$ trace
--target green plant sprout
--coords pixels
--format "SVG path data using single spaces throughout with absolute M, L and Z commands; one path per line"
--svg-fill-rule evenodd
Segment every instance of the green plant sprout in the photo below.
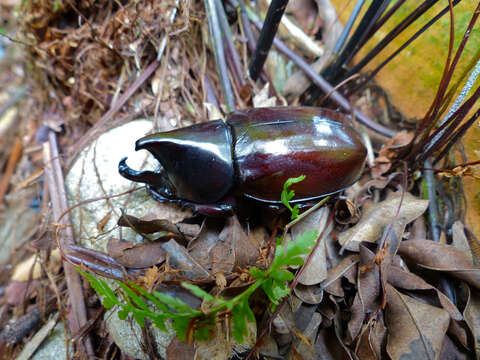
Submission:
M 281 196 L 281 200 L 284 205 L 285 206 L 290 210 L 291 214 L 291 220 L 292 220 L 296 219 L 299 215 L 299 209 L 298 205 L 294 205 L 293 209 L 289 202 L 295 195 L 295 194 L 294 190 L 288 190 L 289 187 L 294 184 L 302 181 L 306 178 L 305 174 L 295 178 L 289 178 L 284 184 L 283 190 Z
M 287 282 L 293 279 L 294 275 L 284 268 L 291 266 L 298 266 L 304 263 L 301 255 L 308 254 L 315 243 L 318 236 L 318 230 L 312 230 L 304 233 L 285 245 L 277 245 L 273 261 L 267 270 L 262 270 L 256 267 L 249 267 L 250 274 L 256 280 L 245 291 L 233 298 L 227 300 L 221 297 L 214 297 L 196 285 L 183 282 L 181 286 L 203 300 L 202 310 L 192 308 L 178 298 L 156 291 L 149 292 L 132 282 L 123 282 L 115 280 L 118 285 L 123 291 L 120 298 L 106 281 L 82 270 L 77 270 L 87 279 L 91 286 L 102 299 L 103 306 L 107 309 L 117 306 L 121 309 L 117 314 L 123 321 L 131 314 L 135 320 L 140 326 L 144 326 L 145 318 L 149 318 L 156 327 L 163 331 L 167 331 L 166 324 L 170 320 L 178 338 L 183 341 L 190 340 L 192 334 L 196 340 L 207 340 L 213 331 L 217 320 L 220 316 L 227 314 L 231 316 L 232 330 L 232 336 L 238 343 L 242 343 L 244 338 L 248 333 L 247 321 L 255 322 L 255 316 L 249 305 L 249 298 L 259 287 L 263 290 L 274 307 L 278 305 L 282 299 L 290 293 Z M 286 182 L 282 195 L 282 199 L 291 199 L 293 191 L 287 194 L 289 185 L 303 180 L 305 176 L 294 179 L 290 179 Z M 293 216 L 295 210 L 290 207 Z

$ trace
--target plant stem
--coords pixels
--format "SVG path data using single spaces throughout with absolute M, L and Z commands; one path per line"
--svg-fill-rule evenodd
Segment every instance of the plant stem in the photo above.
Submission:
M 258 80 L 259 75 L 262 70 L 272 44 L 280 22 L 289 0 L 273 0 L 270 5 L 262 28 L 260 34 L 255 51 L 252 57 L 249 67 L 249 74 L 254 81 Z
M 204 3 L 207 15 L 211 41 L 212 39 L 212 46 L 222 87 L 226 108 L 227 106 L 227 112 L 232 112 L 235 108 L 235 102 L 231 85 L 228 75 L 228 71 L 226 63 L 220 24 L 215 4 L 215 0 L 204 0 Z

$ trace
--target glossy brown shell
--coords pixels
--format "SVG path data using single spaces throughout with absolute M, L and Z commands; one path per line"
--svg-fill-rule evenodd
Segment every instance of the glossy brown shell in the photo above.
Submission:
M 292 186 L 295 191 L 294 201 L 303 201 L 340 191 L 355 182 L 362 173 L 366 156 L 366 150 L 356 130 L 350 126 L 348 118 L 331 110 L 318 108 L 256 108 L 230 113 L 226 122 L 232 128 L 236 186 L 236 192 L 260 201 L 271 202 L 279 202 L 284 183 L 289 178 L 307 175 L 305 180 Z

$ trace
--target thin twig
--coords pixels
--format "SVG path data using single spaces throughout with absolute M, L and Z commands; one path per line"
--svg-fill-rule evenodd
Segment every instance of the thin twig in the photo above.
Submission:
M 219 18 L 225 44 L 225 55 L 234 79 L 240 88 L 244 87 L 246 84 L 245 78 L 243 74 L 242 67 L 239 54 L 233 42 L 233 38 L 232 33 L 229 26 L 226 15 L 223 5 L 220 0 L 215 0 L 217 12 Z
M 60 164 L 58 146 L 55 133 L 51 130 L 48 135 L 49 141 L 45 143 L 43 148 L 45 172 L 46 179 L 51 197 L 54 220 L 62 227 L 57 227 L 58 240 L 58 244 L 61 250 L 66 250 L 69 246 L 74 245 L 74 237 L 69 216 L 59 221 L 60 214 L 68 207 L 62 169 Z M 64 270 L 72 312 L 72 321 L 69 322 L 71 334 L 75 336 L 87 322 L 87 313 L 83 293 L 81 280 L 79 274 L 71 264 L 66 261 L 63 261 Z M 88 335 L 84 337 L 82 344 L 84 346 L 83 353 L 90 357 L 94 357 L 94 351 L 90 337 Z
M 235 102 L 231 84 L 229 79 L 227 66 L 225 56 L 219 18 L 216 9 L 215 0 L 204 0 L 205 7 L 209 26 L 210 36 L 212 42 L 212 46 L 219 76 L 222 87 L 225 104 L 227 108 L 227 112 L 232 112 L 235 108 Z

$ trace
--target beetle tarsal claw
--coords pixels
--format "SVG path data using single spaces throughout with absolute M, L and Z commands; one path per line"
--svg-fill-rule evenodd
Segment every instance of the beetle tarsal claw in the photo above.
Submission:
M 137 171 L 130 168 L 126 163 L 127 157 L 123 157 L 120 161 L 118 165 L 118 170 L 120 174 L 127 179 L 131 180 L 131 181 L 144 183 L 153 186 L 159 186 L 159 173 L 151 171 Z

